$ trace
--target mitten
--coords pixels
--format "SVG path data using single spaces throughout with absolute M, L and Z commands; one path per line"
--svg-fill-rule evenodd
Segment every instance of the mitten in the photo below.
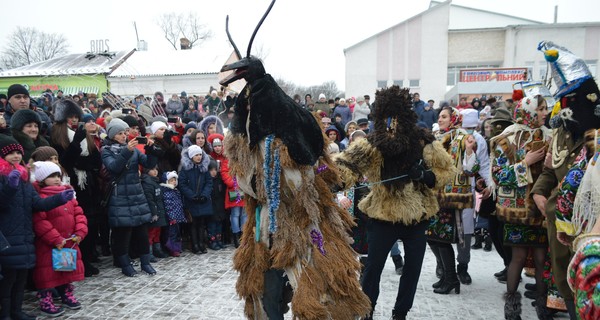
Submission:
M 81 143 L 86 137 L 86 130 L 85 130 L 83 125 L 76 130 L 76 131 L 73 138 L 73 142 L 77 143 Z
M 15 189 L 17 188 L 19 184 L 20 173 L 18 170 L 14 170 L 10 172 L 8 176 L 8 184 L 11 188 Z
M 69 189 L 60 193 L 60 198 L 63 203 L 66 203 L 74 198 L 74 191 L 73 189 Z

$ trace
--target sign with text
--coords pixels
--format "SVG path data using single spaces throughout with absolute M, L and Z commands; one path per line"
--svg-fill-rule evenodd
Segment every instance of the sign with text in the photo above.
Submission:
M 525 81 L 527 78 L 527 68 L 494 68 L 492 69 L 466 69 L 460 70 L 460 82 L 478 82 L 501 81 L 511 81 L 509 82 Z

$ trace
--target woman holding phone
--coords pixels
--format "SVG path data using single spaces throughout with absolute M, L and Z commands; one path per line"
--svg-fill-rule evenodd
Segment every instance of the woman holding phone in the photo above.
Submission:
M 514 113 L 515 124 L 505 129 L 503 133 L 491 140 L 492 160 L 492 175 L 497 187 L 496 212 L 498 219 L 506 221 L 504 229 L 504 244 L 511 247 L 512 255 L 507 274 L 507 291 L 505 295 L 505 319 L 520 319 L 521 294 L 517 291 L 529 249 L 533 249 L 537 298 L 536 299 L 536 312 L 539 319 L 548 319 L 548 312 L 546 305 L 547 287 L 543 279 L 544 265 L 548 247 L 547 230 L 541 226 L 545 217 L 537 208 L 530 196 L 531 189 L 543 169 L 545 155 L 550 137 L 550 130 L 544 127 L 547 114 L 547 104 L 544 98 L 538 95 L 534 97 L 526 96 L 517 104 Z

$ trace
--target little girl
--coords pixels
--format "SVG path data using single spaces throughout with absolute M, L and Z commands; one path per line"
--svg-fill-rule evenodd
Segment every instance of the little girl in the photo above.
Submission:
M 42 313 L 52 317 L 56 317 L 65 311 L 61 308 L 54 305 L 51 289 L 55 287 L 61 297 L 63 306 L 73 310 L 81 308 L 80 304 L 73 294 L 74 288 L 72 282 L 84 280 L 84 268 L 78 243 L 88 234 L 87 220 L 76 200 L 72 199 L 65 204 L 48 211 L 40 211 L 33 214 L 33 228 L 36 236 L 35 245 L 36 258 L 37 262 L 33 272 L 33 278 L 37 288 L 40 289 L 38 296 Z M 61 168 L 55 163 L 48 161 L 33 162 L 32 170 L 35 174 L 36 181 L 33 185 L 39 193 L 41 198 L 46 198 L 72 188 L 71 186 L 62 184 Z M 74 248 L 77 252 L 76 270 L 68 272 L 53 270 L 52 252 L 53 248 Z
M 172 257 L 180 257 L 182 250 L 182 242 L 180 228 L 180 224 L 186 222 L 185 215 L 183 209 L 183 202 L 182 197 L 178 189 L 176 188 L 178 183 L 178 174 L 174 171 L 173 171 L 163 173 L 163 179 L 164 183 L 161 183 L 161 189 L 163 194 L 164 206 L 169 224 L 168 230 L 169 230 L 166 246 Z
M 27 279 L 28 270 L 34 267 L 36 263 L 35 251 L 33 241 L 34 237 L 32 225 L 32 214 L 33 210 L 42 211 L 48 211 L 67 202 L 73 198 L 73 190 L 65 190 L 56 195 L 41 199 L 29 181 L 27 169 L 22 165 L 23 148 L 14 138 L 0 134 L 0 200 L 0 231 L 5 237 L 10 245 L 7 249 L 0 251 L 0 263 L 3 279 L 0 280 L 0 319 L 36 319 L 22 311 L 22 305 L 24 297 L 24 290 Z

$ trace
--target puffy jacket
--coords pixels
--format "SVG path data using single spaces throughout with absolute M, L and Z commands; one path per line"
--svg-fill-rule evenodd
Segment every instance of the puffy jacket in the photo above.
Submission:
M 187 153 L 187 149 L 185 149 L 182 154 L 182 167 L 179 173 L 178 187 L 184 199 L 184 205 L 190 212 L 192 217 L 196 217 L 208 215 L 212 215 L 213 213 L 211 197 L 212 189 L 212 178 L 208 170 L 208 165 L 210 161 L 210 157 L 203 151 L 201 164 L 194 164 Z M 206 197 L 206 201 L 202 203 L 195 200 L 201 197 L 201 196 Z
M 48 211 L 63 204 L 59 196 L 54 196 L 42 199 L 28 181 L 27 171 L 24 167 L 20 166 L 22 174 L 18 187 L 16 189 L 9 186 L 7 176 L 13 170 L 11 165 L 0 157 L 0 200 L 0 231 L 4 235 L 11 246 L 4 250 L 0 251 L 0 264 L 2 268 L 13 269 L 29 269 L 34 267 L 36 262 L 34 243 L 34 236 L 32 222 L 32 211 Z
M 155 166 L 157 160 L 155 156 L 142 154 L 139 150 L 135 149 L 131 151 L 127 148 L 125 144 L 121 145 L 111 140 L 107 140 L 105 145 L 102 149 L 102 161 L 112 179 L 116 179 L 125 170 L 123 174 L 119 179 L 116 186 L 112 191 L 108 206 L 108 211 L 109 225 L 112 227 L 135 227 L 151 221 L 151 212 L 145 195 L 141 185 L 138 167 L 140 164 L 148 169 Z
M 228 163 L 228 159 L 226 159 L 221 161 L 221 167 L 220 171 L 221 175 L 223 181 L 227 187 L 225 194 L 225 208 L 228 209 L 235 207 L 244 207 L 245 203 L 243 199 L 231 201 L 229 197 L 229 192 L 235 192 L 236 190 L 234 180 L 232 176 L 230 175 L 229 170 Z M 238 187 L 239 192 L 243 193 Z
M 141 182 L 152 216 L 158 216 L 158 220 L 149 224 L 149 227 L 162 227 L 167 225 L 165 214 L 166 214 L 164 205 L 164 201 L 162 192 L 158 177 L 153 177 L 147 174 L 143 174 L 141 177 Z
M 37 261 L 33 274 L 34 283 L 38 289 L 46 289 L 78 281 L 84 280 L 84 267 L 79 246 L 74 243 L 70 240 L 66 242 L 64 248 L 72 248 L 77 250 L 77 265 L 76 270 L 69 272 L 57 272 L 53 270 L 52 259 L 52 250 L 65 239 L 69 238 L 73 235 L 79 236 L 82 240 L 88 233 L 87 221 L 82 209 L 76 200 L 72 199 L 65 204 L 53 209 L 49 211 L 41 211 L 33 214 L 33 228 L 36 236 L 35 247 Z M 43 199 L 71 188 L 70 186 L 50 186 L 40 189 L 36 188 Z
M 184 109 L 182 102 L 178 99 L 174 100 L 173 99 L 169 99 L 166 106 L 166 112 L 168 116 L 177 116 L 181 117 L 183 113 Z

